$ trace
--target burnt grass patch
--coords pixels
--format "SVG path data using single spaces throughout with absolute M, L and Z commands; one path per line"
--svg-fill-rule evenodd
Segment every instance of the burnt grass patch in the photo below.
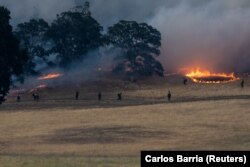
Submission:
M 141 139 L 143 140 L 152 138 L 165 139 L 169 136 L 169 133 L 153 129 L 143 128 L 145 127 L 127 126 L 113 126 L 111 127 L 80 127 L 67 129 L 63 129 L 55 132 L 54 134 L 47 137 L 45 137 L 45 141 L 52 144 L 69 144 L 73 143 L 78 144 L 95 144 L 99 143 L 101 144 L 128 143 L 132 143 L 137 141 Z

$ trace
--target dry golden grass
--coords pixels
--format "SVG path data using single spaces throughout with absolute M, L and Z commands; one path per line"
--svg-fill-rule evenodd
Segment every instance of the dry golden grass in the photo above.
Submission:
M 51 164 L 59 164 L 62 161 L 66 162 L 57 166 L 70 166 L 65 164 L 73 164 L 72 166 L 87 166 L 83 164 L 93 164 L 88 166 L 117 166 L 123 164 L 126 166 L 139 166 L 139 158 L 141 150 L 250 150 L 250 136 L 249 132 L 250 128 L 250 103 L 248 95 L 250 95 L 250 89 L 247 87 L 243 89 L 239 88 L 238 83 L 215 85 L 201 85 L 193 84 L 186 87 L 182 85 L 173 85 L 165 82 L 154 85 L 131 85 L 127 87 L 121 86 L 113 90 L 104 87 L 105 100 L 101 102 L 95 101 L 97 89 L 90 89 L 82 88 L 81 90 L 84 94 L 78 102 L 70 99 L 72 93 L 74 89 L 68 88 L 60 92 L 53 89 L 41 92 L 43 99 L 38 103 L 31 101 L 29 96 L 24 96 L 24 101 L 17 105 L 12 99 L 1 107 L 0 118 L 0 163 L 5 164 L 6 167 L 13 166 L 26 166 L 18 164 L 34 165 L 44 163 L 43 167 L 51 166 Z M 169 103 L 165 100 L 166 91 L 170 89 L 173 93 L 173 102 Z M 117 91 L 123 91 L 125 100 L 118 103 L 115 99 Z M 49 96 L 51 100 L 46 100 Z
M 77 154 L 87 156 L 138 156 L 140 150 L 147 149 L 250 149 L 250 137 L 249 133 L 250 124 L 248 120 L 250 115 L 248 106 L 250 104 L 248 100 L 231 100 L 229 101 L 218 101 L 200 102 L 172 104 L 165 104 L 142 106 L 101 109 L 64 110 L 62 109 L 36 111 L 32 112 L 16 112 L 10 113 L 4 112 L 0 114 L 1 130 L 0 143 L 1 141 L 1 153 L 6 154 Z

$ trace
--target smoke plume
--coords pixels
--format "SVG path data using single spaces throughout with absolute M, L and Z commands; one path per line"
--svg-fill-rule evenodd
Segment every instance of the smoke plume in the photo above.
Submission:
M 155 26 L 161 31 L 163 36 L 161 61 L 167 69 L 179 69 L 185 67 L 202 67 L 214 70 L 220 70 L 240 72 L 249 70 L 250 58 L 249 52 L 250 32 L 250 20 L 248 19 L 250 15 L 249 4 L 247 1 L 241 0 L 237 1 L 231 0 L 220 1 L 212 0 L 208 2 L 194 7 L 191 3 L 183 2 L 173 8 L 162 7 L 154 18 L 149 23 Z
M 241 73 L 250 70 L 250 50 L 250 0 L 169 0 L 125 0 L 89 0 L 91 5 L 90 9 L 94 17 L 106 28 L 111 25 L 122 19 L 127 20 L 134 20 L 140 22 L 146 22 L 160 30 L 162 34 L 162 44 L 160 60 L 167 71 L 177 71 L 181 68 L 198 66 L 214 70 L 232 71 Z M 41 17 L 50 22 L 55 18 L 58 13 L 71 9 L 76 5 L 83 4 L 85 0 L 21 0 L 0 0 L 0 5 L 5 5 L 12 11 L 12 24 L 14 25 L 27 20 L 32 17 Z

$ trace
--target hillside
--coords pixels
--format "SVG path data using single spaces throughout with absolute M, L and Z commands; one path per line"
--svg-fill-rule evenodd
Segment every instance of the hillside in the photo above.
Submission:
M 138 81 L 137 83 L 126 83 L 119 80 L 113 81 L 97 81 L 90 83 L 86 83 L 78 87 L 80 92 L 80 100 L 74 100 L 75 86 L 47 88 L 39 91 L 41 98 L 39 102 L 33 101 L 30 93 L 21 95 L 21 102 L 17 103 L 14 96 L 9 96 L 7 102 L 0 107 L 0 159 L 1 167 L 31 167 L 35 166 L 42 167 L 60 167 L 89 166 L 98 167 L 109 166 L 114 167 L 119 166 L 128 167 L 139 166 L 140 150 L 246 150 L 250 148 L 249 124 L 250 114 L 249 105 L 250 93 L 249 82 L 243 90 L 237 82 L 226 84 L 190 84 L 185 86 L 178 80 L 182 78 L 177 76 L 163 79 Z M 173 98 L 171 102 L 167 102 L 166 95 L 167 90 L 172 90 Z M 103 91 L 103 101 L 97 101 L 97 91 Z M 119 92 L 123 92 L 123 101 L 117 101 L 115 95 Z

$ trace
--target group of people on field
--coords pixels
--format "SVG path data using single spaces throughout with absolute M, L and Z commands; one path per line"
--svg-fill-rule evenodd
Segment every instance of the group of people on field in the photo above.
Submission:
M 40 96 L 38 92 L 34 92 L 36 93 L 32 93 L 33 100 L 38 102 L 40 100 Z M 17 103 L 18 102 L 21 102 L 21 97 L 19 93 L 16 98 Z
M 33 100 L 38 102 L 40 98 L 39 94 L 40 93 L 36 92 L 32 94 Z M 167 94 L 167 98 L 169 102 L 170 102 L 172 98 L 172 94 L 170 90 L 169 90 Z M 122 100 L 122 92 L 121 92 L 117 94 L 117 100 L 120 101 Z M 79 91 L 76 91 L 75 94 L 75 100 L 79 100 L 79 95 L 80 95 Z M 243 78 L 240 83 L 241 88 L 244 88 L 245 86 L 245 81 Z M 188 84 L 188 80 L 187 78 L 183 78 L 183 84 L 186 86 Z M 102 94 L 100 91 L 97 96 L 98 100 L 101 101 L 102 99 Z M 18 94 L 16 99 L 18 103 L 19 102 L 21 101 L 21 96 Z
M 117 94 L 117 100 L 121 101 L 122 99 L 122 93 L 121 92 Z M 80 95 L 79 91 L 76 91 L 75 96 L 75 100 L 79 100 L 79 93 Z M 97 96 L 99 101 L 103 100 L 102 99 L 102 94 L 100 91 Z

